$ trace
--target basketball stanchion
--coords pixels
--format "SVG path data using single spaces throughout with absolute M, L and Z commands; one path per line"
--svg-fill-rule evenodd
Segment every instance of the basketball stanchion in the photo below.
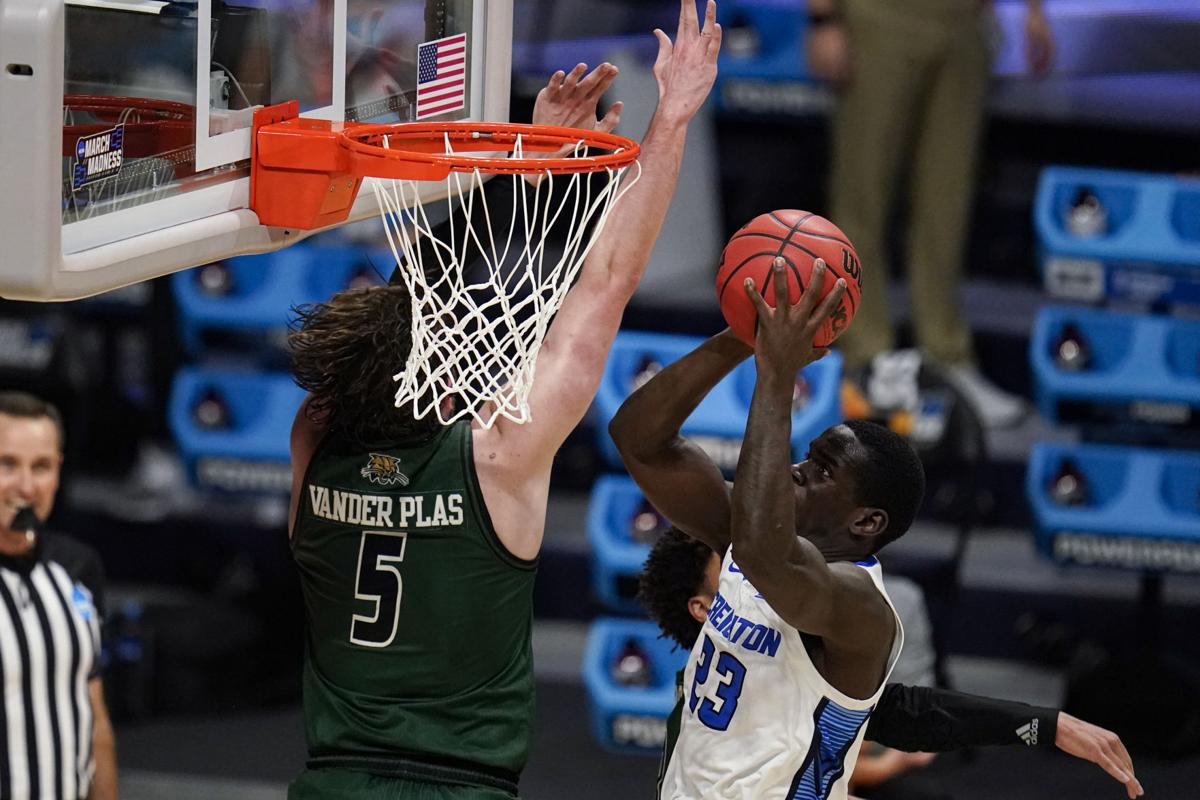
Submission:
M 636 142 L 614 134 L 578 129 L 499 123 L 411 123 L 380 125 L 330 122 L 297 117 L 295 101 L 255 112 L 250 201 L 262 224 L 308 230 L 344 221 L 365 177 L 372 177 L 390 247 L 412 301 L 412 349 L 403 370 L 397 373 L 396 406 L 408 405 L 417 419 L 432 413 L 444 424 L 470 415 L 487 428 L 501 416 L 522 424 L 530 419 L 528 400 L 540 348 L 549 327 L 614 206 L 637 178 L 621 180 L 640 152 Z M 513 208 L 508 220 L 495 218 L 488 212 L 484 181 L 501 176 L 512 182 Z M 443 181 L 449 224 L 436 225 L 421 196 L 422 181 Z M 449 413 L 445 399 L 455 398 Z

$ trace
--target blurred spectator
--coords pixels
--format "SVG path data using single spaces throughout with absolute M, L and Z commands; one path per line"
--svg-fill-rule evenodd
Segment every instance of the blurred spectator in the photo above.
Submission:
M 0 799 L 113 800 L 118 796 L 114 737 L 104 702 L 99 669 L 102 570 L 96 553 L 81 543 L 42 530 L 58 490 L 64 440 L 61 416 L 54 406 L 24 392 L 0 391 L 0 685 L 5 689 L 0 707 Z
M 832 128 L 831 218 L 852 238 L 869 275 L 855 323 L 838 341 L 851 370 L 894 348 L 895 337 L 885 298 L 888 224 L 896 206 L 899 179 L 907 166 L 909 174 L 906 253 L 916 344 L 941 363 L 991 428 L 1015 423 L 1024 413 L 1025 403 L 990 384 L 975 367 L 970 331 L 959 310 L 959 285 L 989 79 L 994 23 L 988 0 L 808 0 L 809 25 L 806 51 L 811 73 L 834 86 L 837 96 Z M 1053 54 L 1052 38 L 1039 0 L 1029 0 L 1025 30 L 1028 67 L 1039 77 L 1049 69 Z

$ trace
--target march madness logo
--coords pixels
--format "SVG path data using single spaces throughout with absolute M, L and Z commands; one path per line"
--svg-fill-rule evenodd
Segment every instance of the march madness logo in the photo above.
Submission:
M 370 482 L 383 486 L 391 486 L 396 485 L 405 486 L 409 485 L 409 478 L 399 470 L 400 459 L 384 454 L 371 453 L 366 467 L 361 470 L 360 474 Z
M 73 167 L 72 180 L 73 189 L 78 190 L 84 186 L 116 175 L 124 164 L 123 145 L 124 125 L 119 125 L 114 128 L 81 138 L 77 141 L 75 153 L 76 159 Z

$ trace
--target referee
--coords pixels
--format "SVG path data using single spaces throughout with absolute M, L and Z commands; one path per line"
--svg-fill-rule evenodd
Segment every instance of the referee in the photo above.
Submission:
M 24 392 L 0 392 L 0 690 L 0 800 L 115 800 L 117 794 L 115 744 L 99 678 L 101 567 L 97 555 L 84 544 L 40 530 L 53 508 L 63 456 L 63 424 L 56 407 Z

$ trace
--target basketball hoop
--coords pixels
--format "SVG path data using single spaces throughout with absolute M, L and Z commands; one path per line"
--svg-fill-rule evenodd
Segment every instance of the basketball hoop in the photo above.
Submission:
M 263 224 L 305 228 L 331 224 L 345 218 L 364 177 L 371 177 L 389 243 L 411 297 L 412 347 L 403 371 L 397 373 L 396 407 L 409 406 L 416 419 L 434 413 L 443 425 L 470 416 L 487 428 L 501 416 L 521 424 L 530 420 L 528 398 L 533 382 L 537 356 L 554 314 L 558 311 L 613 207 L 637 178 L 622 185 L 622 176 L 638 157 L 639 145 L 628 138 L 597 131 L 499 123 L 421 123 L 380 125 L 326 122 L 295 117 L 295 103 L 256 111 L 251 174 L 251 204 Z M 449 222 L 441 239 L 421 198 L 420 181 L 444 181 Z M 481 188 L 488 177 L 512 181 L 513 208 L 508 220 L 492 218 Z M 458 401 L 447 415 L 442 402 L 451 396 Z

